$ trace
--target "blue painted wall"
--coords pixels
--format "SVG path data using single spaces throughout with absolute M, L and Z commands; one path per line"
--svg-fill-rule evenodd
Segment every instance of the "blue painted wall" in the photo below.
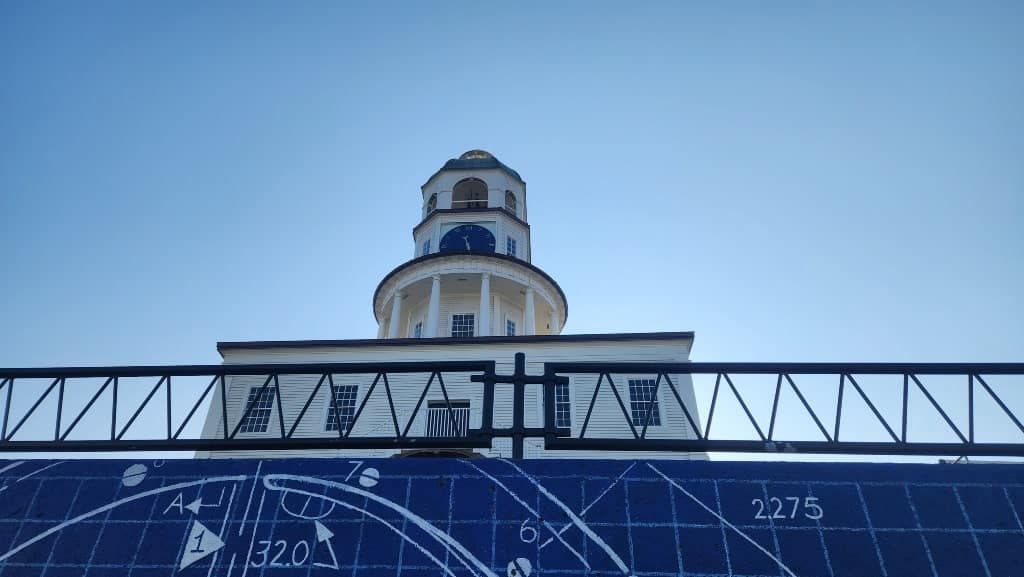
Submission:
M 1024 468 L 1013 465 L 918 465 L 617 461 L 388 460 L 162 461 L 12 461 L 0 463 L 0 576 L 256 576 L 565 577 L 630 575 L 656 577 L 673 575 L 732 576 L 1024 576 Z

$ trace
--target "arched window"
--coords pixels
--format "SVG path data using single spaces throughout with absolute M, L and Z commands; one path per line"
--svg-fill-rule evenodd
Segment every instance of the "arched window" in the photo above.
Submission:
M 437 199 L 437 194 L 432 194 L 427 203 L 426 210 L 426 215 L 432 213 L 436 209 Z
M 505 191 L 505 209 L 509 211 L 515 215 L 517 211 L 517 200 L 515 194 L 511 191 Z
M 469 178 L 461 181 L 454 186 L 453 193 L 452 209 L 479 208 L 487 208 L 487 185 L 481 180 L 473 178 Z

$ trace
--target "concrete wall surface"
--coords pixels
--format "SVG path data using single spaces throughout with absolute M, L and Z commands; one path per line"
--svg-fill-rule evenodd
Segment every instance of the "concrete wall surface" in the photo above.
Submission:
M 1024 466 L 991 464 L 949 465 L 663 461 L 429 459 L 137 460 L 0 461 L 0 576 L 95 576 L 346 576 L 471 577 L 696 576 L 845 576 L 1024 575 Z

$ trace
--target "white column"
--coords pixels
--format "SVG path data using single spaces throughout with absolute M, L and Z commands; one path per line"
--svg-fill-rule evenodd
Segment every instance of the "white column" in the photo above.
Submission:
M 556 310 L 551 310 L 549 319 L 550 330 L 549 334 L 559 334 L 558 319 L 558 315 Z
M 440 284 L 441 276 L 436 274 L 432 276 L 432 281 L 426 325 L 426 337 L 437 337 L 439 328 L 440 300 Z
M 501 308 L 501 298 L 500 297 L 495 300 L 494 306 L 495 310 L 495 319 L 496 331 L 493 333 L 498 336 L 506 336 L 506 329 Z
M 399 334 L 402 303 L 403 298 L 405 295 L 399 292 L 396 292 L 393 298 L 393 303 L 391 311 L 391 315 L 388 333 L 388 338 L 398 338 Z
M 536 335 L 535 325 L 534 289 L 531 286 L 526 289 L 525 299 L 524 320 L 524 334 L 528 336 Z
M 476 332 L 477 336 L 490 336 L 490 277 L 489 273 L 482 273 L 481 278 L 479 313 L 479 320 Z

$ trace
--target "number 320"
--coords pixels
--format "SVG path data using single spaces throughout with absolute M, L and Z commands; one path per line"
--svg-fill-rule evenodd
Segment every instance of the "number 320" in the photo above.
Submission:
M 823 518 L 823 510 L 817 503 L 817 497 L 784 497 L 785 501 L 790 501 L 792 506 L 788 513 L 784 510 L 783 500 L 777 497 L 772 497 L 766 501 L 758 498 L 752 499 L 751 504 L 757 507 L 757 511 L 754 516 L 755 519 L 792 519 L 796 517 L 802 501 L 803 507 L 803 514 L 807 519 L 817 520 Z M 768 508 L 769 515 L 765 515 Z

